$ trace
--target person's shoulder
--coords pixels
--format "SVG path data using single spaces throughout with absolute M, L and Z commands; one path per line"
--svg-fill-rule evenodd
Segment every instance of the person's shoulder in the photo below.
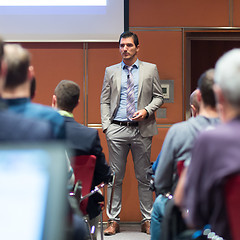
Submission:
M 98 133 L 97 129 L 88 127 L 76 121 L 74 118 L 70 117 L 64 117 L 65 122 L 68 122 L 70 126 L 71 126 L 76 129 L 80 130 L 82 134 L 86 133 L 88 134 L 92 134 L 94 135 Z
M 172 125 L 169 130 L 174 131 L 178 131 L 183 130 L 189 126 L 189 124 L 188 120 L 186 121 L 184 121 L 178 122 Z
M 44 121 L 33 119 L 27 118 L 21 115 L 17 114 L 7 111 L 1 111 L 0 114 L 1 136 L 1 140 L 5 139 L 8 140 L 44 140 L 51 139 L 53 138 L 50 124 L 46 121 L 42 120 Z M 31 129 L 31 131 L 28 130 Z
M 52 113 L 53 114 L 60 115 L 55 109 L 49 106 L 37 103 L 35 103 L 31 102 L 29 106 L 30 107 L 37 110 L 44 112 Z
M 139 60 L 139 64 L 141 67 L 141 65 L 145 67 L 154 68 L 158 67 L 155 65 L 157 64 L 152 63 Z
M 201 116 L 199 115 L 195 117 L 191 117 L 186 120 L 187 123 L 190 124 L 201 121 L 203 119 L 205 119 Z
M 118 64 L 114 64 L 110 66 L 106 67 L 106 71 L 116 70 L 114 69 L 119 68 L 121 67 L 121 63 L 116 63 Z
M 197 132 L 206 130 L 213 129 L 220 124 L 219 118 L 210 118 L 200 115 L 196 116 L 198 117 L 193 117 L 189 119 L 189 123 L 190 123 L 192 128 L 196 130 Z
M 28 119 L 28 121 L 24 124 L 27 124 L 29 130 L 30 129 L 31 129 L 30 138 L 36 140 L 50 140 L 55 139 L 54 136 L 54 134 L 51 126 L 49 122 L 41 120 L 36 120 Z
M 230 135 L 230 138 L 237 132 L 235 131 L 240 132 L 236 129 L 229 128 L 229 126 L 230 125 L 221 123 L 212 128 L 207 128 L 199 133 L 198 137 L 196 142 L 201 145 L 203 145 L 207 147 L 213 148 L 218 145 L 219 142 L 227 142 Z M 240 131 L 240 127 L 239 125 L 239 129 Z M 213 143 L 215 144 L 212 144 Z
M 215 139 L 215 141 L 224 139 L 226 140 L 229 138 L 234 138 L 234 137 L 238 138 L 240 129 L 240 121 L 236 121 L 234 120 L 227 123 L 221 123 L 217 124 L 214 128 L 207 129 L 206 131 L 202 132 L 201 137 L 204 138 Z
M 195 117 L 190 117 L 189 119 L 185 121 L 188 126 L 195 126 L 202 125 L 206 125 L 208 122 L 205 117 L 199 115 Z
M 187 120 L 179 122 L 176 123 L 172 125 L 167 133 L 169 135 L 175 138 L 178 138 L 179 141 L 181 138 L 183 142 L 187 135 L 188 137 L 190 133 L 193 127 L 194 128 L 196 124 L 197 126 L 197 119 L 192 117 Z
M 80 124 L 82 128 L 83 129 L 87 132 L 94 135 L 97 134 L 98 134 L 98 133 L 97 129 L 85 126 L 85 125 Z
M 59 120 L 63 121 L 63 117 L 57 112 L 58 111 L 49 106 L 41 104 L 36 103 L 32 103 L 30 104 L 29 105 L 30 110 L 31 108 L 32 113 L 41 116 L 39 117 L 55 118 Z

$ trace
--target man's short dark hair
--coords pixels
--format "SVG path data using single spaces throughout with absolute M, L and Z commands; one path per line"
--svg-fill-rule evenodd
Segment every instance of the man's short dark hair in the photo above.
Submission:
M 56 95 L 57 101 L 57 105 L 59 109 L 64 110 L 70 112 L 72 112 L 75 107 L 77 106 L 80 94 L 80 88 L 78 84 L 72 81 L 68 80 L 62 80 L 57 86 L 55 89 L 54 94 Z
M 216 106 L 216 100 L 213 88 L 214 82 L 214 69 L 209 69 L 201 75 L 198 81 L 198 88 L 199 88 L 201 93 L 202 99 L 205 105 L 211 106 L 213 108 L 217 107 Z
M 125 31 L 127 32 L 123 32 L 120 36 L 119 41 L 119 45 L 120 43 L 122 38 L 127 38 L 132 37 L 134 41 L 135 46 L 137 47 L 139 44 L 138 36 L 134 33 L 129 31 Z

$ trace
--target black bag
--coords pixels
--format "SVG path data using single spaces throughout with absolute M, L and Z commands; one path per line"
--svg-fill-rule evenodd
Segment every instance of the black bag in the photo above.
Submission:
M 176 238 L 181 233 L 188 229 L 183 218 L 182 219 L 182 214 L 178 207 L 175 204 L 173 199 L 169 199 L 166 204 L 165 207 L 165 213 L 162 221 L 162 225 L 161 240 L 172 240 Z
M 173 199 L 169 199 L 166 204 L 165 209 L 165 214 L 162 223 L 162 227 L 161 240 L 206 240 L 213 239 L 207 233 L 211 233 L 211 229 L 210 225 L 206 225 L 202 230 L 190 229 L 186 225 L 181 213 L 180 209 L 176 206 Z

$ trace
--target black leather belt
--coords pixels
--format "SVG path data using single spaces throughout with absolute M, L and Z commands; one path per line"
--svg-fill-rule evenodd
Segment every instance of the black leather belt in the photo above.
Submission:
M 113 120 L 112 123 L 117 124 L 121 126 L 136 126 L 134 127 L 138 126 L 138 122 L 133 122 L 125 121 L 121 121 Z

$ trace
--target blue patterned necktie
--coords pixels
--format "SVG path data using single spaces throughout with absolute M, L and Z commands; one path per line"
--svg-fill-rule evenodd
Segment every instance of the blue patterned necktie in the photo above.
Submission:
M 126 67 L 128 71 L 127 80 L 127 107 L 126 111 L 127 115 L 127 118 L 131 120 L 132 117 L 135 111 L 135 105 L 134 88 L 134 83 L 133 76 L 131 72 L 132 68 L 132 66 L 126 66 Z

